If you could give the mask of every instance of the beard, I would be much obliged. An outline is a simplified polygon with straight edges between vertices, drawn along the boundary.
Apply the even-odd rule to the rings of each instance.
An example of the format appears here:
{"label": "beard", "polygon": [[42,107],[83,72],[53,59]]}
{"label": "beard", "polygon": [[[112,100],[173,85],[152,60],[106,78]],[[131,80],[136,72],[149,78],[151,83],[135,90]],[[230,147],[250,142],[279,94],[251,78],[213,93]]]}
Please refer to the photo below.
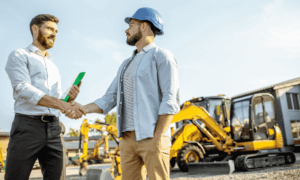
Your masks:
{"label": "beard", "polygon": [[[51,35],[47,37],[45,34],[44,36],[41,30],[39,30],[39,33],[37,39],[40,44],[46,49],[49,49],[53,47],[54,46],[55,38],[56,40],[55,36]],[[49,39],[52,39],[53,41],[52,43]]]}
{"label": "beard", "polygon": [[142,34],[140,30],[130,38],[127,38],[127,39],[126,43],[131,46],[135,46],[136,43],[142,38]]}

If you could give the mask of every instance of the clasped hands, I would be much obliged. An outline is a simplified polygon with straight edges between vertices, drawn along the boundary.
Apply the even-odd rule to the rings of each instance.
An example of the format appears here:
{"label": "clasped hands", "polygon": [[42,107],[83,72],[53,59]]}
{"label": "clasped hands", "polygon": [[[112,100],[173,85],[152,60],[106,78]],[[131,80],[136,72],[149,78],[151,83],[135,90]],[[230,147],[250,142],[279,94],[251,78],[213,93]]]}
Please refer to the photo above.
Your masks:
{"label": "clasped hands", "polygon": [[83,106],[80,104],[74,101],[67,103],[68,105],[64,108],[66,109],[61,109],[61,112],[66,116],[72,119],[78,119],[82,117],[84,115],[86,115],[86,112]]}
{"label": "clasped hands", "polygon": [[71,88],[68,94],[69,96],[69,102],[65,103],[64,108],[61,109],[61,112],[66,116],[72,119],[78,119],[82,117],[82,115],[86,115],[86,112],[82,105],[74,101],[78,95],[80,91],[79,89],[81,85],[81,81],[78,86],[74,85]]}

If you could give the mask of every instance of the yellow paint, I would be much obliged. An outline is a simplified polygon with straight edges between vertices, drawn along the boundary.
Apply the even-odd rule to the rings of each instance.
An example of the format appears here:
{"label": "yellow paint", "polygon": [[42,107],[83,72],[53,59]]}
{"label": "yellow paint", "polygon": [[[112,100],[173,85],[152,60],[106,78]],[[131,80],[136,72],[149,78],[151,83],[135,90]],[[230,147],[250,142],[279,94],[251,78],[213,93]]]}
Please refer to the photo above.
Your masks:
{"label": "yellow paint", "polygon": [[[283,140],[281,131],[279,127],[277,126],[275,126],[275,130],[276,134],[275,135],[275,140],[260,140],[248,142],[245,142],[237,143],[238,148],[239,147],[245,147],[245,150],[241,150],[244,151],[253,151],[264,150],[279,149],[283,147]],[[273,132],[274,134],[274,130],[272,130]]]}
{"label": "yellow paint", "polygon": [[178,133],[176,137],[174,138],[176,139],[172,145],[170,152],[170,159],[174,158],[172,157],[177,157],[177,154],[180,149],[185,145],[186,145],[185,141],[200,141],[202,137],[202,136],[201,132],[197,129],[197,127],[192,124],[186,124],[183,129],[181,131],[183,132]]}
{"label": "yellow paint", "polygon": [[245,147],[245,150],[241,150],[244,151],[252,151],[265,150],[276,149],[276,141],[274,140],[259,140],[261,141],[257,141],[245,142],[237,143],[237,146],[241,147]]}
{"label": "yellow paint", "polygon": [[0,145],[0,162],[2,166],[0,169],[2,169],[5,165],[3,161],[3,154],[1,146],[1,143]]}

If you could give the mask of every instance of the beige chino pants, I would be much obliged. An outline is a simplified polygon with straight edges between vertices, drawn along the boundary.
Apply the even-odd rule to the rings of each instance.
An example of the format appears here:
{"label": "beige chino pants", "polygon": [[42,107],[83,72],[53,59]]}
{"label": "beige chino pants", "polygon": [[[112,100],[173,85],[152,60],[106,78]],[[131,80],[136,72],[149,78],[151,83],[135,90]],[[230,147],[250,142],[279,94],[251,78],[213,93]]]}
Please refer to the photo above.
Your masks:
{"label": "beige chino pants", "polygon": [[158,146],[153,138],[149,138],[138,141],[136,141],[135,131],[130,132],[125,132],[122,137],[119,144],[120,150],[121,164],[122,176],[122,180],[139,180],[143,179],[141,171],[142,171],[142,166],[145,164],[149,180],[169,180],[169,158],[171,145],[171,141],[169,137],[164,136]]}

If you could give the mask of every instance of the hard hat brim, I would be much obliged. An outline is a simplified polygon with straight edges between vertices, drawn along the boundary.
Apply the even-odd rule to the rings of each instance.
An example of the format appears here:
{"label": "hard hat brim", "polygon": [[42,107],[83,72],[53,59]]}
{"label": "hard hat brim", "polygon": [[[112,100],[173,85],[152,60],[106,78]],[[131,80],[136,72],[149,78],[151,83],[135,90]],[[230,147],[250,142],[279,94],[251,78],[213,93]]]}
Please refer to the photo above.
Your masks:
{"label": "hard hat brim", "polygon": [[[128,24],[130,24],[131,20],[131,19],[135,19],[141,21],[142,21],[142,20],[130,17],[127,17],[123,20]],[[155,33],[158,35],[163,35],[164,34],[160,29],[159,32]],[[154,22],[149,21],[152,23]]]}

